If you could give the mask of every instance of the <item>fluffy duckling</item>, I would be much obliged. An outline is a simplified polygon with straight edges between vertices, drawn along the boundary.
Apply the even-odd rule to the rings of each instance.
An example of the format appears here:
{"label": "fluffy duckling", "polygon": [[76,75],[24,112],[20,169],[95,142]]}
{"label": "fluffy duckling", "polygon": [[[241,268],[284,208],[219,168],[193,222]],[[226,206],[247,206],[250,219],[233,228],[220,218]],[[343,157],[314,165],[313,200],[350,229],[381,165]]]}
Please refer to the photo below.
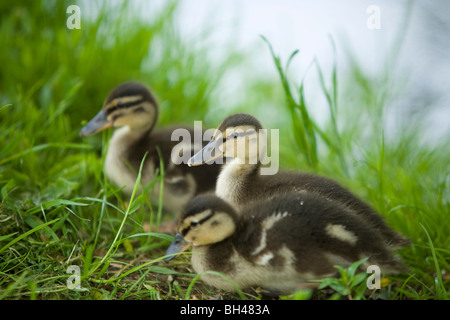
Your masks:
{"label": "fluffy duckling", "polygon": [[[213,194],[203,194],[191,200],[179,220],[177,235],[165,254],[170,255],[192,248],[191,264],[196,273],[200,274],[206,271],[216,271],[228,276],[243,290],[252,287],[260,287],[275,293],[289,293],[299,289],[316,287],[316,283],[307,281],[333,276],[338,272],[333,265],[349,266],[353,262],[368,257],[363,267],[374,264],[379,266],[382,273],[390,273],[405,270],[404,266],[396,257],[377,230],[359,216],[341,204],[328,201],[323,197],[313,193],[293,193],[280,195],[273,199],[255,202],[243,207],[241,214],[237,213],[232,206]],[[200,277],[207,284],[226,291],[235,291],[234,285],[220,276],[206,273]],[[174,256],[164,259],[170,261]]]}
{"label": "fluffy duckling", "polygon": [[251,115],[239,113],[229,116],[220,123],[209,143],[188,161],[189,165],[196,166],[215,159],[226,158],[218,178],[215,191],[216,195],[229,203],[239,212],[248,202],[264,200],[283,194],[292,192],[301,193],[307,192],[319,194],[336,205],[341,205],[354,212],[382,234],[389,245],[400,246],[410,243],[405,238],[390,229],[378,213],[348,190],[333,180],[312,174],[281,170],[272,175],[261,175],[261,159],[266,153],[267,144],[263,129],[259,121]]}
{"label": "fluffy duckling", "polygon": [[[160,150],[165,169],[163,203],[164,208],[178,215],[186,203],[194,196],[200,193],[214,189],[220,166],[214,164],[193,170],[183,163],[175,165],[171,159],[172,150],[180,141],[172,141],[171,136],[174,129],[182,128],[188,130],[193,138],[194,132],[193,128],[187,127],[177,127],[165,128],[157,131],[153,130],[157,121],[158,111],[157,101],[147,87],[139,83],[128,82],[118,86],[109,93],[100,112],[81,129],[80,136],[86,136],[91,135],[111,127],[121,127],[115,131],[110,140],[105,162],[105,172],[111,182],[120,187],[124,187],[125,193],[132,194],[140,164],[146,152],[147,154],[142,172],[142,184],[145,185],[152,181],[155,175],[155,171],[160,168],[160,158],[156,147]],[[154,189],[156,200],[160,189],[156,187]],[[192,153],[194,145],[189,146]]]}

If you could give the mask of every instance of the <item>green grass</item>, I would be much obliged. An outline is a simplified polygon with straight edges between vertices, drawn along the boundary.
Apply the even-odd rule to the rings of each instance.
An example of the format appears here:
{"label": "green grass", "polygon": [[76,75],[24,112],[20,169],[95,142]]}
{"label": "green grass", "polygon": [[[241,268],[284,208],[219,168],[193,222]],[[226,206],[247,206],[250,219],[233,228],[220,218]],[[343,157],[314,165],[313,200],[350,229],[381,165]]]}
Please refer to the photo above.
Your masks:
{"label": "green grass", "polygon": [[[171,238],[158,232],[154,226],[167,218],[158,206],[142,194],[134,193],[129,199],[108,182],[101,170],[111,131],[84,139],[78,136],[79,130],[100,108],[107,93],[120,82],[139,79],[153,88],[162,107],[158,126],[174,123],[192,124],[193,120],[206,120],[204,126],[215,127],[225,114],[234,111],[252,112],[269,128],[280,128],[280,166],[318,173],[335,179],[349,188],[379,211],[391,226],[411,239],[412,244],[399,252],[412,271],[391,278],[386,286],[370,296],[388,299],[448,299],[450,262],[449,193],[450,142],[446,140],[427,145],[422,142],[423,129],[417,124],[401,129],[393,137],[385,134],[383,121],[389,102],[404,94],[390,68],[382,68],[379,75],[369,75],[350,52],[340,52],[335,49],[336,38],[329,43],[336,55],[345,54],[351,67],[344,73],[336,63],[330,73],[321,69],[320,61],[313,61],[308,73],[316,72],[319,80],[316,84],[329,111],[329,123],[321,126],[314,118],[308,92],[302,81],[308,74],[291,79],[288,65],[300,52],[283,61],[267,38],[263,53],[273,57],[273,77],[246,83],[246,96],[224,111],[219,97],[222,82],[228,71],[237,71],[245,75],[248,55],[230,52],[227,59],[217,62],[208,58],[208,43],[201,39],[182,39],[174,24],[177,3],[170,3],[151,21],[136,20],[137,9],[125,3],[110,7],[103,2],[90,2],[88,10],[99,10],[98,18],[83,18],[81,30],[70,30],[65,27],[66,9],[73,1],[43,1],[3,2],[0,6],[0,64],[0,288],[0,299],[118,299],[261,298],[260,293],[253,291],[226,294],[204,286],[190,268],[188,254],[167,264],[160,261]],[[80,290],[68,289],[67,282],[72,274],[66,272],[71,265],[80,266]],[[300,292],[282,299],[330,298],[324,293]],[[161,172],[144,190],[150,191],[165,173]],[[267,119],[275,107],[278,119]],[[386,66],[393,65],[388,56]],[[300,78],[300,86],[293,85]]]}

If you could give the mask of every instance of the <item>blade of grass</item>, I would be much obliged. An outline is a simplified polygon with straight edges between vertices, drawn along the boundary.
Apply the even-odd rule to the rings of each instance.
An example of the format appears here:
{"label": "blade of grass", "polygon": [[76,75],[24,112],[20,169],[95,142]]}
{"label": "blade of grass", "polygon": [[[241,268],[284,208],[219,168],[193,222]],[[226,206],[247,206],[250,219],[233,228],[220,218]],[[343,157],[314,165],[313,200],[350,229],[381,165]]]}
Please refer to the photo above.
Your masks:
{"label": "blade of grass", "polygon": [[54,223],[60,220],[60,218],[58,218],[53,220],[38,226],[30,230],[19,236],[13,240],[8,243],[0,249],[0,253],[1,253],[14,244],[30,235],[35,232],[40,230],[45,227]]}
{"label": "blade of grass", "polygon": [[331,120],[331,124],[333,131],[336,145],[333,149],[337,154],[341,163],[341,166],[344,173],[347,177],[349,174],[348,167],[343,154],[343,146],[341,137],[338,129],[337,122],[338,98],[338,91],[337,68],[337,56],[335,43],[332,37],[330,35],[329,37],[332,47],[334,60],[333,63],[331,81],[331,89],[327,89],[325,82],[325,78],[320,65],[317,59],[313,59],[316,65],[319,77],[319,82],[323,93],[327,101]]}
{"label": "blade of grass", "polygon": [[125,212],[117,206],[112,203],[107,201],[105,195],[104,199],[101,199],[89,197],[80,197],[72,199],[72,201],[78,201],[83,200],[88,201],[99,202],[110,207],[119,212],[123,214],[125,214]]}
{"label": "blade of grass", "polygon": [[34,207],[25,212],[27,213],[25,214],[33,214],[38,212],[42,212],[42,211],[53,207],[64,206],[62,205],[73,206],[87,206],[87,204],[70,200],[60,199],[55,199],[57,200],[53,200],[42,203],[41,204]]}
{"label": "blade of grass", "polygon": [[134,282],[126,291],[119,299],[119,300],[123,300],[129,296],[130,296],[133,289],[137,286],[141,284],[145,279],[147,275],[150,271],[151,270],[148,270],[144,272],[139,279]]}
{"label": "blade of grass", "polygon": [[29,272],[25,271],[20,275],[20,277],[10,284],[3,292],[0,296],[0,300],[2,300],[8,296],[13,290],[21,284],[28,273]]}
{"label": "blade of grass", "polygon": [[163,205],[162,206],[163,202],[164,182],[164,178],[165,174],[164,167],[164,163],[162,155],[159,147],[157,147],[157,151],[159,156],[160,162],[159,177],[160,183],[159,188],[160,186],[159,195],[159,201],[157,214],[156,229],[157,231],[159,228],[159,224],[161,220]]}
{"label": "blade of grass", "polygon": [[206,271],[204,272],[196,275],[190,284],[186,291],[185,296],[185,300],[189,300],[189,297],[193,288],[194,284],[199,280],[202,275],[208,274],[215,275],[221,277],[227,281],[235,288],[237,293],[242,300],[247,300],[247,298],[237,284],[229,277],[219,272],[213,271]]}
{"label": "blade of grass", "polygon": [[433,242],[428,232],[424,226],[420,223],[420,225],[424,231],[427,237],[430,247],[437,275],[437,279],[435,287],[436,287],[437,295],[438,296],[442,298],[447,298],[447,294],[446,289],[443,283],[441,270],[437,258]]}
{"label": "blade of grass", "polygon": [[104,263],[106,259],[108,259],[114,247],[116,247],[118,241],[120,236],[121,236],[122,230],[128,217],[130,211],[132,207],[134,199],[140,186],[141,177],[143,165],[147,154],[146,152],[141,162],[140,167],[136,181],[131,195],[130,198],[129,204],[122,220],[121,224],[111,245],[107,252],[101,260],[91,271],[91,273],[95,271],[98,267]]}
{"label": "blade of grass", "polygon": [[104,194],[103,199],[102,203],[101,201],[101,206],[100,215],[98,223],[96,230],[94,241],[94,247],[97,245],[98,239],[100,232],[104,215],[105,211],[106,204],[106,194]]}
{"label": "blade of grass", "polygon": [[[297,103],[292,93],[287,76],[287,69],[283,70],[280,59],[276,55],[270,42],[263,36],[261,36],[268,46],[273,60],[281,80],[287,102],[288,109],[291,115],[293,129],[293,133],[295,141],[300,150],[304,153],[309,164],[314,167],[318,166],[317,145],[315,140],[314,123],[308,113],[303,94],[303,81],[299,89],[299,102]],[[293,58],[300,51],[296,50],[290,56],[286,65],[286,68],[288,68]],[[295,111],[300,110],[300,115]]]}
{"label": "blade of grass", "polygon": [[0,242],[4,241],[9,238],[17,234],[19,232],[15,232],[4,236],[0,236]]}
{"label": "blade of grass", "polygon": [[[162,256],[157,258],[150,261],[146,262],[127,271],[123,273],[118,276],[107,280],[92,278],[91,281],[99,283],[111,283],[116,282],[129,275],[145,267],[160,261],[164,259],[169,256]],[[178,253],[177,255],[185,254],[189,254],[184,252],[182,253]],[[177,272],[173,273],[176,274],[180,274]],[[185,275],[187,274],[182,274]]]}
{"label": "blade of grass", "polygon": [[38,145],[26,150],[8,157],[1,160],[0,161],[0,165],[2,165],[16,159],[24,156],[28,154],[40,151],[51,148],[75,149],[82,149],[91,150],[93,146],[83,144],[71,143],[48,143],[46,144]]}
{"label": "blade of grass", "polygon": [[0,106],[0,111],[2,111],[6,109],[8,107],[12,106],[12,104],[7,104],[5,105],[1,107]]}
{"label": "blade of grass", "polygon": [[153,237],[168,241],[173,241],[173,236],[166,234],[158,233],[154,233],[151,232],[147,233],[141,233],[132,235],[127,237],[127,239],[136,237],[145,236]]}

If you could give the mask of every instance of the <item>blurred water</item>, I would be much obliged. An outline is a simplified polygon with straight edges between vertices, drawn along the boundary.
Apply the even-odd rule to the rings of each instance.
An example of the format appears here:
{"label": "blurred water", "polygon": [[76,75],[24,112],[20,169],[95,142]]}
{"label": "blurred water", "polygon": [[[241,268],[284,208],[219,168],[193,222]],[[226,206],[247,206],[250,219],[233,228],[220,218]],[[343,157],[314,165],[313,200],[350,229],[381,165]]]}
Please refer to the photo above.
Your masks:
{"label": "blurred water", "polygon": [[[214,42],[211,50],[216,57],[226,53],[231,44],[233,50],[254,50],[253,68],[258,71],[258,76],[265,73],[275,75],[275,69],[267,49],[259,35],[263,35],[269,39],[275,50],[285,61],[293,50],[300,49],[300,54],[294,62],[293,69],[301,71],[298,78],[316,56],[320,62],[326,74],[331,67],[333,59],[329,36],[333,36],[337,49],[339,70],[345,70],[345,62],[342,58],[345,54],[342,47],[346,42],[355,51],[355,55],[367,71],[376,73],[382,67],[388,53],[396,48],[399,33],[404,36],[403,45],[400,49],[394,76],[406,81],[405,94],[395,102],[395,110],[391,113],[386,125],[395,127],[418,120],[428,128],[426,139],[448,138],[450,131],[450,22],[450,1],[444,0],[437,1],[425,0],[414,1],[409,22],[406,29],[401,26],[407,11],[408,1],[371,0],[311,1],[287,0],[278,1],[270,0],[230,0],[224,1],[212,0],[181,0],[178,21],[181,32],[187,37],[194,37],[203,33],[206,25],[213,36],[208,39]],[[367,22],[373,13],[366,10],[373,4],[380,9],[380,29],[368,29]]]}
{"label": "blurred water", "polygon": [[[205,39],[212,59],[221,59],[232,50],[252,53],[253,57],[251,64],[247,66],[246,77],[235,73],[230,76],[223,91],[230,99],[245,94],[242,81],[253,73],[257,77],[274,77],[278,76],[266,45],[259,36],[264,35],[272,44],[276,52],[285,61],[294,50],[300,49],[300,55],[293,61],[292,70],[297,72],[294,78],[299,82],[313,59],[317,58],[323,68],[325,75],[329,74],[333,61],[333,54],[330,35],[336,43],[339,71],[345,73],[346,67],[345,44],[350,47],[366,72],[375,74],[385,67],[386,56],[397,51],[399,55],[396,65],[390,66],[392,73],[389,77],[397,77],[399,82],[406,82],[403,94],[394,102],[386,120],[386,131],[395,133],[395,128],[403,126],[421,124],[427,128],[424,140],[448,139],[450,132],[450,22],[450,0],[391,1],[387,0],[342,0],[338,1],[324,0],[307,1],[295,0],[226,0],[179,0],[177,26],[184,39]],[[367,10],[371,6],[379,7],[380,29],[369,29],[367,22],[374,13]],[[150,17],[157,7],[166,3],[162,0],[152,0],[149,10],[142,10],[143,15]],[[412,11],[407,25],[402,25],[408,8],[412,2]],[[317,82],[312,73],[308,72],[308,77]],[[399,34],[403,39],[399,47]],[[324,112],[317,108],[318,115]],[[229,99],[228,104],[236,103]],[[311,96],[317,95],[312,91]]]}

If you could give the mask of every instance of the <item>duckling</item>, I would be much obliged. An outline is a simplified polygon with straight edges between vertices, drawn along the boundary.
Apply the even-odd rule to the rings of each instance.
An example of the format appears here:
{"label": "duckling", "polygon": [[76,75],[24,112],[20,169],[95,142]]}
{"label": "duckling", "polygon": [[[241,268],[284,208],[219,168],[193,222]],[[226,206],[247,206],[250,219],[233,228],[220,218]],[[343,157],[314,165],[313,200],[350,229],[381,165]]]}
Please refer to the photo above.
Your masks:
{"label": "duckling", "polygon": [[[118,86],[109,93],[100,112],[83,127],[80,132],[80,136],[88,136],[112,127],[121,127],[114,132],[110,140],[105,162],[105,172],[110,181],[123,189],[126,194],[132,194],[140,164],[145,154],[148,153],[145,159],[142,172],[142,185],[146,185],[153,180],[156,171],[160,166],[160,160],[157,148],[159,148],[164,165],[165,174],[164,178],[163,207],[178,216],[184,206],[194,195],[214,189],[219,170],[219,166],[215,164],[193,170],[183,163],[175,165],[171,159],[172,149],[181,142],[171,140],[171,136],[174,129],[182,128],[188,130],[192,138],[194,134],[193,128],[183,126],[166,128],[157,131],[153,130],[157,121],[158,111],[158,104],[155,98],[148,88],[142,84],[134,82],[128,82]],[[158,197],[159,188],[155,187],[153,196]],[[190,145],[191,153],[195,145]]]}
{"label": "duckling", "polygon": [[242,212],[238,213],[231,205],[213,194],[204,194],[196,197],[188,203],[178,223],[178,233],[167,250],[165,261],[170,261],[176,254],[192,247],[191,263],[194,270],[206,284],[227,291],[236,291],[235,286],[229,281],[220,276],[209,273],[202,274],[206,271],[214,271],[222,273],[232,279],[238,287],[244,290],[251,287],[260,287],[274,293],[289,293],[302,288],[314,288],[318,283],[308,281],[336,275],[335,265],[347,267],[353,262],[368,257],[367,261],[363,264],[364,270],[369,265],[378,265],[382,273],[397,273],[407,269],[386,244],[379,232],[358,215],[339,203],[334,203],[313,192],[281,194],[274,198],[250,203],[242,207]]}
{"label": "duckling", "polygon": [[249,202],[264,200],[282,194],[294,192],[300,193],[309,192],[318,194],[338,205],[342,205],[359,215],[379,231],[392,246],[401,246],[410,242],[389,228],[381,216],[368,205],[348,190],[333,180],[313,174],[281,170],[272,175],[261,175],[261,158],[265,155],[267,144],[260,122],[254,117],[248,114],[238,113],[228,117],[221,122],[213,135],[211,141],[188,161],[188,165],[196,166],[225,156],[226,161],[222,166],[216,185],[216,195],[228,202],[239,212],[243,206]]}

